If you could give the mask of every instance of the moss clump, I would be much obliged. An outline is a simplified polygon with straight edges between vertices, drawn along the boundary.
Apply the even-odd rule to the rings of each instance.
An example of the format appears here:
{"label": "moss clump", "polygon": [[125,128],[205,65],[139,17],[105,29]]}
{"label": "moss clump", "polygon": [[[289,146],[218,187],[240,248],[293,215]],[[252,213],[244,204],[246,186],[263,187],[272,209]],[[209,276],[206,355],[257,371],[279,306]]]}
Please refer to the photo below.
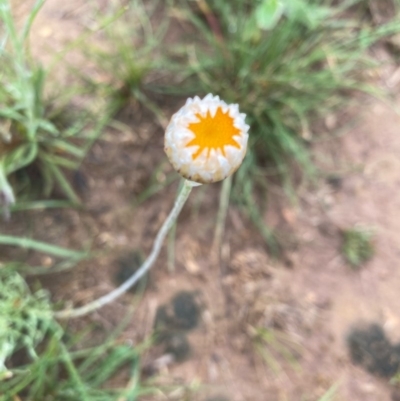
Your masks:
{"label": "moss clump", "polygon": [[201,311],[194,293],[186,291],[182,291],[177,293],[169,303],[158,308],[154,325],[157,331],[164,330],[164,329],[172,331],[189,331],[197,327],[200,317],[200,313]]}
{"label": "moss clump", "polygon": [[177,325],[179,325],[181,329],[185,330],[189,330],[194,329],[197,325],[199,320],[200,314],[200,309],[192,292],[182,291],[175,296],[172,301],[174,312],[175,317]]}
{"label": "moss clump", "polygon": [[177,362],[185,360],[190,354],[191,347],[187,337],[187,332],[191,331],[198,325],[201,309],[195,297],[195,293],[186,291],[182,291],[177,293],[168,303],[160,306],[157,311],[154,324],[156,335],[156,342],[164,345],[164,349],[166,353],[173,354]]}
{"label": "moss clump", "polygon": [[386,337],[381,327],[377,324],[373,324],[364,328],[357,328],[352,330],[348,336],[347,340],[351,358],[354,363],[360,365],[369,372],[378,376],[385,377],[391,377],[395,375],[400,368],[400,349],[399,345],[393,346]]}

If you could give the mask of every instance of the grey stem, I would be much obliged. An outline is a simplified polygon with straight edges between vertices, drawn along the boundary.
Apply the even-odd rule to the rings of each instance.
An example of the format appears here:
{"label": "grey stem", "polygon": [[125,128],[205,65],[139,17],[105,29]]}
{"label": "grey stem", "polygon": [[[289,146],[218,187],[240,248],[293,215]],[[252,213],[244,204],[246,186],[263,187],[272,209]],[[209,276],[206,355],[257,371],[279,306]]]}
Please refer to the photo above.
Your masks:
{"label": "grey stem", "polygon": [[217,217],[212,248],[213,252],[214,252],[218,262],[219,262],[221,252],[221,248],[224,235],[226,221],[229,205],[232,183],[232,176],[230,176],[223,181],[218,212]]}
{"label": "grey stem", "polygon": [[81,307],[74,309],[67,309],[54,312],[54,317],[62,319],[73,318],[85,315],[106,305],[125,293],[130,288],[141,279],[144,274],[151,268],[158,256],[165,238],[171,228],[175,222],[185,203],[193,187],[199,184],[185,180],[181,190],[176,200],[173,208],[161,227],[155,239],[152,250],[148,257],[137,271],[126,281],[120,286],[109,293]]}

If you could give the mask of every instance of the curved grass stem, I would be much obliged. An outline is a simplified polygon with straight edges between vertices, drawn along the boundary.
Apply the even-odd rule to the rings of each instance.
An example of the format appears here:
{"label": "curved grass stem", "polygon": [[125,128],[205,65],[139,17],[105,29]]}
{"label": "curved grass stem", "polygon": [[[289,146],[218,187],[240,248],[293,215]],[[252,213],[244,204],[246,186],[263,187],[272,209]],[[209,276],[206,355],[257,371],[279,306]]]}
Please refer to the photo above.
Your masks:
{"label": "curved grass stem", "polygon": [[185,180],[181,190],[177,197],[173,208],[161,227],[155,239],[152,250],[148,257],[137,271],[126,281],[120,286],[109,293],[81,307],[74,309],[68,309],[54,312],[54,317],[61,319],[74,318],[83,316],[112,302],[127,291],[147,273],[154,263],[158,256],[165,238],[169,231],[176,221],[178,216],[182,209],[193,187],[198,184]]}

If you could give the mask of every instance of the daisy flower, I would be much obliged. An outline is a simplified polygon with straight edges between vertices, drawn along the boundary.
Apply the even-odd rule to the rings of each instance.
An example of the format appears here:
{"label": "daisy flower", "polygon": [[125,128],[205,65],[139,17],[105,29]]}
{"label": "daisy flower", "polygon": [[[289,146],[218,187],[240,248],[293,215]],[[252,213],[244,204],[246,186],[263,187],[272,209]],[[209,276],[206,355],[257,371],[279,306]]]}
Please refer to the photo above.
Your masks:
{"label": "daisy flower", "polygon": [[239,112],[238,104],[227,104],[218,97],[209,94],[202,99],[198,97],[189,98],[181,109],[173,115],[167,127],[165,137],[165,151],[174,168],[186,179],[202,184],[216,182],[224,179],[235,172],[243,161],[247,147],[249,126],[245,122],[245,114]]}

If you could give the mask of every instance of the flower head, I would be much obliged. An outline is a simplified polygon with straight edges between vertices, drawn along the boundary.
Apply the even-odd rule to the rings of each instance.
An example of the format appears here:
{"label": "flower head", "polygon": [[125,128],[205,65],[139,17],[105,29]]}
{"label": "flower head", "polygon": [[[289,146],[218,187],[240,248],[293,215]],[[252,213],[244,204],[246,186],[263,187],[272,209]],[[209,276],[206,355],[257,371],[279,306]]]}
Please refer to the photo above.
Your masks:
{"label": "flower head", "polygon": [[174,168],[185,178],[200,183],[210,183],[222,180],[235,172],[242,162],[246,152],[249,126],[245,122],[245,114],[239,112],[238,104],[228,105],[217,96],[209,94],[203,100],[198,97],[189,98],[184,106],[176,113],[172,117],[165,134],[165,151]]}

